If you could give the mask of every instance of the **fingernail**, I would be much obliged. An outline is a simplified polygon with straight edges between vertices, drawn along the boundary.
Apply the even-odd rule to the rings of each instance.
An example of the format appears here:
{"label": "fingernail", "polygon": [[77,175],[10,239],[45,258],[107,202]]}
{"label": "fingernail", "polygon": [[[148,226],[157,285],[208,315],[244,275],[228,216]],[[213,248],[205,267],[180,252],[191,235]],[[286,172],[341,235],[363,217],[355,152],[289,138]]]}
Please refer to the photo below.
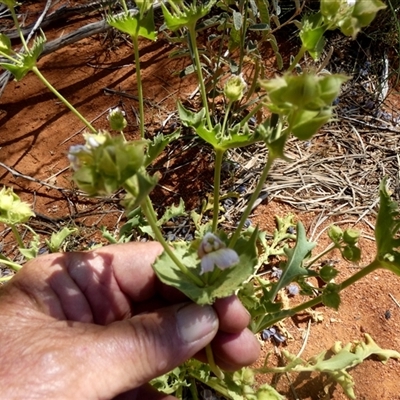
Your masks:
{"label": "fingernail", "polygon": [[211,306],[200,306],[196,304],[189,304],[184,306],[177,311],[177,318],[179,334],[183,341],[187,343],[191,343],[203,338],[211,333],[216,333],[219,325],[217,314]]}

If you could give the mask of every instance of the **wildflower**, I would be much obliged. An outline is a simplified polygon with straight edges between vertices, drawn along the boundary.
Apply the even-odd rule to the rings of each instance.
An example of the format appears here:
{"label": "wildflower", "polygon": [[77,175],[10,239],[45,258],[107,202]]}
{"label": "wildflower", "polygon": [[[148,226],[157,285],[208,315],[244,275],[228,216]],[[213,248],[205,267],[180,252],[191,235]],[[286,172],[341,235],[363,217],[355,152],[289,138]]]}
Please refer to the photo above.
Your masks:
{"label": "wildflower", "polygon": [[109,110],[109,113],[107,118],[110,124],[111,129],[112,129],[116,131],[121,131],[127,126],[127,122],[125,118],[125,112],[118,107],[116,107]]}
{"label": "wildflower", "polygon": [[261,334],[261,338],[265,341],[272,339],[276,340],[278,343],[282,343],[286,341],[286,337],[277,331],[277,330],[274,326],[263,330]]}
{"label": "wildflower", "polygon": [[21,201],[18,195],[14,193],[12,188],[3,187],[0,191],[0,223],[3,223],[13,225],[26,222],[30,217],[35,216],[29,204]]}
{"label": "wildflower", "polygon": [[241,100],[243,96],[247,89],[247,85],[241,73],[240,75],[234,75],[229,78],[225,84],[224,89],[224,93],[229,102],[233,102]]}
{"label": "wildflower", "polygon": [[215,235],[211,233],[206,233],[203,238],[198,249],[198,255],[201,260],[201,274],[213,271],[215,266],[222,270],[229,268],[235,265],[239,262],[239,257],[236,252],[232,249],[227,248],[224,242],[219,238]]}
{"label": "wildflower", "polygon": [[299,294],[300,290],[298,286],[294,284],[289,284],[286,288],[287,292],[289,296],[295,296]]}

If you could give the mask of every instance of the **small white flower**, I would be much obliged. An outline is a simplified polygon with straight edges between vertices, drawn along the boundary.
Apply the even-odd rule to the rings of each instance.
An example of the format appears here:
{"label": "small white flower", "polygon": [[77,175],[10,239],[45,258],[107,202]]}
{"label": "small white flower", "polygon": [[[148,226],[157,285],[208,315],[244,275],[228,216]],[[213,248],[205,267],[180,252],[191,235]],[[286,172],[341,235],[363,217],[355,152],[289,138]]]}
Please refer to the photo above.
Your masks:
{"label": "small white flower", "polygon": [[76,171],[81,167],[81,163],[79,158],[79,154],[82,154],[83,152],[88,153],[90,152],[88,148],[84,145],[74,145],[70,146],[69,152],[67,156],[73,170]]}
{"label": "small white flower", "polygon": [[121,131],[127,126],[127,122],[125,118],[125,112],[121,109],[118,107],[116,107],[109,110],[109,113],[107,118],[110,124],[112,130]]}
{"label": "small white flower", "polygon": [[356,4],[356,0],[347,0],[347,5],[350,7],[354,6]]}
{"label": "small white flower", "polygon": [[216,265],[221,270],[229,268],[235,265],[239,262],[239,257],[236,252],[232,249],[227,248],[224,242],[215,235],[211,233],[206,233],[203,238],[200,244],[198,251],[198,255],[201,260],[201,274],[213,271]]}

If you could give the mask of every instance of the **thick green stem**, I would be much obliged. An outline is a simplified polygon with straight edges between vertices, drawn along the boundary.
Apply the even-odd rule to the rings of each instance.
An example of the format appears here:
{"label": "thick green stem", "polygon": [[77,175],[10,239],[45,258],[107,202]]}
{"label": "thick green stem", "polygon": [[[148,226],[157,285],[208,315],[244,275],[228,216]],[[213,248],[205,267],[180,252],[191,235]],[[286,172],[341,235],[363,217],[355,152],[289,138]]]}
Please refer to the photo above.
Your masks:
{"label": "thick green stem", "polygon": [[141,77],[140,60],[139,47],[138,36],[131,36],[132,44],[133,42],[135,62],[136,76],[137,87],[139,107],[139,116],[140,132],[141,138],[145,138],[145,128],[144,109],[144,105],[143,90]]}
{"label": "thick green stem", "polygon": [[233,248],[235,246],[236,242],[240,236],[243,227],[246,221],[252,210],[254,204],[262,190],[265,182],[267,178],[269,172],[275,158],[268,155],[267,163],[265,165],[256,187],[248,203],[246,208],[241,217],[239,224],[230,240],[229,244],[229,248]]}
{"label": "thick green stem", "polygon": [[207,124],[210,131],[213,127],[211,121],[206,90],[203,77],[201,64],[196,40],[196,33],[195,24],[189,24],[188,29],[191,50],[193,54],[195,63],[195,68],[197,73],[199,86],[200,91],[204,108],[205,108]]}
{"label": "thick green stem", "polygon": [[176,265],[180,269],[182,273],[189,277],[196,285],[200,287],[204,287],[204,282],[198,277],[191,272],[176,256],[171,248],[165,240],[157,224],[157,221],[154,209],[151,202],[150,198],[147,196],[146,200],[142,203],[142,210],[149,224],[152,229],[156,239],[163,246],[164,250]]}
{"label": "thick green stem", "polygon": [[222,380],[224,379],[224,375],[222,371],[220,369],[215,363],[213,354],[212,349],[210,344],[208,344],[205,348],[207,359],[209,365],[211,370],[217,377],[218,378]]}
{"label": "thick green stem", "polygon": [[97,132],[95,128],[77,111],[73,105],[68,102],[68,100],[63,97],[48,81],[41,73],[35,65],[32,69],[32,70],[44,85],[62,102],[68,107],[73,114],[83,122],[92,133],[96,133]]}
{"label": "thick green stem", "polygon": [[215,157],[214,178],[214,188],[213,211],[213,215],[212,232],[216,232],[218,226],[219,204],[219,195],[220,189],[221,175],[223,155],[226,150],[219,149],[215,149],[215,153],[216,159]]}

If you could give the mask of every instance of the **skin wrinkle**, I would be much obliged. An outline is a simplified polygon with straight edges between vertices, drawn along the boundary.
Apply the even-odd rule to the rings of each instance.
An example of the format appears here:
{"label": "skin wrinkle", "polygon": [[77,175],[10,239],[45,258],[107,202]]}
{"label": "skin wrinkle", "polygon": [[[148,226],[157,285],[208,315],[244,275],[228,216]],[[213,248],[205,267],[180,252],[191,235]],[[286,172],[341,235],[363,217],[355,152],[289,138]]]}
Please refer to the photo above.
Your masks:
{"label": "skin wrinkle", "polygon": [[[91,253],[76,253],[75,257],[67,262],[66,268],[86,299],[92,311],[93,321],[100,324],[106,324],[114,320],[120,320],[131,316],[130,307],[130,303],[127,297],[122,291],[116,278],[113,267],[115,260],[111,257],[100,252],[95,252]],[[88,268],[84,268],[89,262],[91,267],[87,273]],[[80,272],[82,269],[86,272],[82,275]]]}

